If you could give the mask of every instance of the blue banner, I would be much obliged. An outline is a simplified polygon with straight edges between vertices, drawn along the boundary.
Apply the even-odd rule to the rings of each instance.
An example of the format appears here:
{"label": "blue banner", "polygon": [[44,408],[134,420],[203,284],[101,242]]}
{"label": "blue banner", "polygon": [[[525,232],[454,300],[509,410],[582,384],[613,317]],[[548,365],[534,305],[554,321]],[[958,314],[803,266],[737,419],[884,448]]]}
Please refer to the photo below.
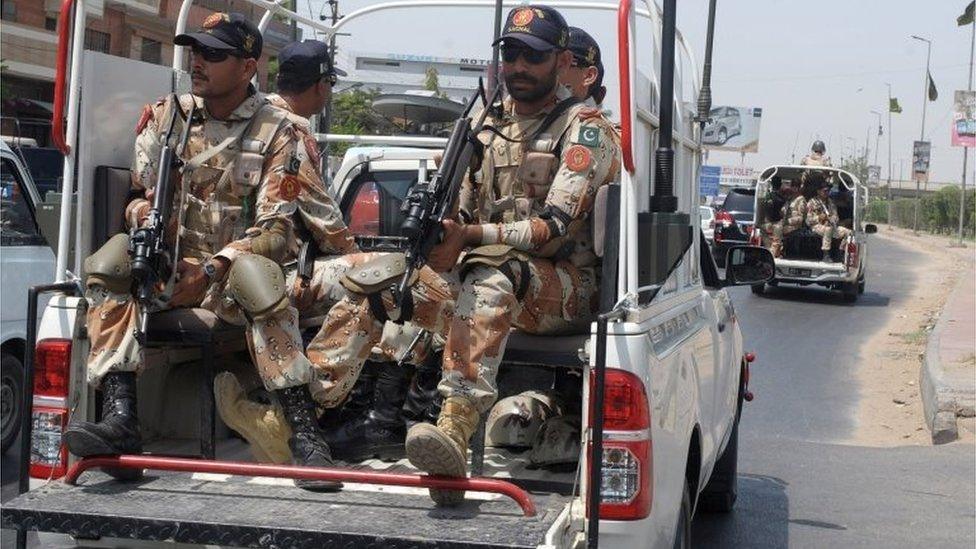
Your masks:
{"label": "blue banner", "polygon": [[700,168],[699,180],[700,196],[717,196],[719,193],[719,184],[721,172],[721,166],[714,166],[702,165]]}

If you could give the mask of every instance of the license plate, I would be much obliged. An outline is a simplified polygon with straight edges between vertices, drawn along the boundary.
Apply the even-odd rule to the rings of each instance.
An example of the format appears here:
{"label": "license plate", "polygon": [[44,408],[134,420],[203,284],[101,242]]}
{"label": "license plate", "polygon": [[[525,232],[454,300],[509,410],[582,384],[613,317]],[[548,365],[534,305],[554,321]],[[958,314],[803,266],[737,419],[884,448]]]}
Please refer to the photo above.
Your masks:
{"label": "license plate", "polygon": [[811,275],[811,271],[812,270],[808,269],[788,268],[787,271],[789,275],[803,277],[808,277]]}

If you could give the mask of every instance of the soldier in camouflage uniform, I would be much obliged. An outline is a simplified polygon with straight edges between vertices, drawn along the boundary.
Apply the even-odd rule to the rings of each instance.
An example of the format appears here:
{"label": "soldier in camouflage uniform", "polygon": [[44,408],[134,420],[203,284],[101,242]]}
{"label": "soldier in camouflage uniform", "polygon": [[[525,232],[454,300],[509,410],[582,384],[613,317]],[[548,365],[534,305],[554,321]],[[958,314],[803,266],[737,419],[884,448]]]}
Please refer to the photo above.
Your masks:
{"label": "soldier in camouflage uniform", "polygon": [[782,257],[782,252],[785,221],[784,216],[793,196],[792,188],[788,183],[785,187],[780,176],[774,176],[770,183],[770,188],[763,200],[764,214],[763,232],[769,236],[769,248],[774,257]]}
{"label": "soldier in camouflage uniform", "polygon": [[[411,427],[406,440],[407,455],[413,465],[431,474],[464,476],[468,443],[482,413],[486,413],[497,398],[495,379],[512,326],[536,334],[568,333],[584,329],[592,320],[598,296],[598,259],[593,250],[590,213],[599,187],[612,181],[619,171],[619,140],[611,124],[595,109],[579,104],[558,81],[558,74],[571,64],[565,19],[553,9],[543,6],[524,6],[510,12],[501,41],[506,86],[511,96],[486,121],[502,135],[485,130],[479,137],[486,147],[485,156],[474,178],[466,181],[460,197],[460,223],[446,220],[444,237],[413,285],[414,323],[446,337],[440,391],[446,397],[436,426],[422,423]],[[386,287],[404,271],[402,254],[363,254],[372,261],[363,269],[352,269],[342,283],[359,294],[339,302],[327,315],[324,357],[337,378],[355,377],[383,329],[365,295]],[[437,504],[452,505],[461,502],[464,493],[430,490]],[[472,247],[459,263],[459,253]]]}
{"label": "soldier in camouflage uniform", "polygon": [[[328,466],[333,462],[317,422],[308,384],[315,379],[312,365],[302,351],[297,309],[291,304],[280,265],[293,260],[303,238],[313,239],[322,250],[338,254],[357,250],[334,202],[325,192],[316,167],[317,149],[306,129],[289,119],[289,113],[269,105],[249,84],[262,48],[261,36],[255,26],[239,14],[216,13],[208,18],[199,32],[177,36],[174,43],[191,47],[193,95],[173,96],[146,107],[138,124],[132,173],[133,190],[145,195],[129,203],[124,216],[129,227],[140,227],[148,213],[157,176],[159,152],[171,108],[188,112],[195,102],[199,115],[186,123],[191,124],[186,150],[177,151],[187,163],[181,178],[175,173],[174,215],[165,239],[175,256],[175,282],[171,297],[159,301],[156,310],[196,306],[211,310],[225,322],[245,326],[251,354],[266,389],[277,393],[292,433],[289,444],[296,465]],[[73,422],[64,436],[69,449],[78,456],[140,452],[141,441],[135,403],[136,376],[143,365],[143,347],[136,337],[141,305],[132,298],[127,235],[117,235],[86,260],[89,338],[91,343],[87,374],[92,385],[101,387],[106,401],[101,422]],[[307,489],[334,490],[342,486],[335,482],[296,482]]]}
{"label": "soldier in camouflage uniform", "polygon": [[806,223],[814,232],[822,236],[821,250],[823,251],[823,262],[835,262],[830,254],[832,239],[844,239],[851,235],[851,229],[838,225],[839,221],[837,209],[833,202],[829,197],[830,186],[821,179],[815,181],[811,174],[810,180],[812,185],[816,185],[816,194],[806,201]]}
{"label": "soldier in camouflage uniform", "polygon": [[831,166],[831,161],[829,156],[826,156],[826,148],[823,142],[818,140],[813,143],[810,154],[806,155],[801,161],[800,165],[807,166],[823,166],[827,167]]}
{"label": "soldier in camouflage uniform", "polygon": [[569,27],[569,43],[568,48],[573,56],[572,66],[560,74],[560,82],[568,87],[574,96],[582,100],[590,107],[599,107],[603,103],[607,90],[603,83],[605,73],[601,58],[601,53],[598,43],[583,29],[576,27]]}

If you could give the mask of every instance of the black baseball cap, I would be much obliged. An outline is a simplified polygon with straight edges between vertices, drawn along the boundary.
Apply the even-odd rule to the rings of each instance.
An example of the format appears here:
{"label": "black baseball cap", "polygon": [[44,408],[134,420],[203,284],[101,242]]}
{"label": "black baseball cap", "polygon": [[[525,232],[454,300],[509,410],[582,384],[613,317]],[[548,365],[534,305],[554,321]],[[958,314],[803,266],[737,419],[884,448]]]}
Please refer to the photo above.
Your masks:
{"label": "black baseball cap", "polygon": [[262,53],[263,40],[261,34],[255,25],[240,13],[226,13],[218,12],[212,14],[205,19],[198,32],[188,33],[177,35],[174,40],[175,44],[181,46],[190,46],[197,44],[211,48],[236,52],[240,57],[258,59]]}
{"label": "black baseball cap", "polygon": [[577,27],[568,27],[569,33],[568,48],[572,53],[575,59],[584,66],[593,66],[597,68],[598,74],[596,85],[601,85],[604,77],[604,68],[601,57],[601,52],[598,44],[593,37],[584,30]]}
{"label": "black baseball cap", "polygon": [[279,63],[278,84],[305,84],[312,83],[329,74],[334,74],[338,76],[346,76],[346,72],[336,68],[332,65],[328,45],[318,40],[305,40],[300,42],[293,42],[284,47],[278,57]]}
{"label": "black baseball cap", "polygon": [[569,32],[567,23],[561,14],[551,7],[540,5],[530,5],[515,8],[509,13],[501,36],[492,45],[512,40],[521,42],[533,49],[541,51],[547,51],[555,49],[566,49],[569,41]]}

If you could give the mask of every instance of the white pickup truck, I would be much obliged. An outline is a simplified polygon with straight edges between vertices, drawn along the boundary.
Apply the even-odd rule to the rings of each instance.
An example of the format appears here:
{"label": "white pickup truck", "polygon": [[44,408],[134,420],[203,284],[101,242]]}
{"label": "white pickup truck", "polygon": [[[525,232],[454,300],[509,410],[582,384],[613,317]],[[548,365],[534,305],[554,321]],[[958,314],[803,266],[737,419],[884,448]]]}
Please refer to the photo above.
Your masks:
{"label": "white pickup truck", "polygon": [[[700,162],[700,128],[688,106],[696,97],[674,97],[672,91],[699,87],[693,55],[673,26],[674,0],[666,1],[664,14],[651,2],[639,10],[626,0],[618,4],[587,4],[585,10],[617,11],[623,57],[619,60],[623,167],[619,183],[610,186],[593,213],[603,270],[599,320],[583,333],[552,338],[512,333],[499,375],[516,379],[522,388],[546,389],[556,376],[573,380],[583,417],[578,466],[572,470],[529,468],[526,455],[485,446],[479,434],[472,443],[472,478],[440,479],[421,476],[404,461],[386,464],[374,460],[330,471],[346,483],[339,494],[317,494],[295,489],[287,479],[295,468],[249,463],[245,449],[213,415],[212,373],[226,368],[244,375],[249,370],[241,330],[222,325],[203,310],[181,310],[153,320],[146,370],[139,385],[140,418],[148,455],[79,460],[65,451],[60,434],[70,414],[96,417],[95,398],[85,382],[84,361],[88,346],[81,298],[64,293],[54,295],[36,336],[36,373],[45,379],[33,396],[30,462],[31,490],[2,506],[2,527],[65,535],[105,546],[129,546],[133,539],[245,547],[409,546],[496,547],[689,547],[695,508],[729,511],[735,502],[739,419],[748,390],[750,354],[744,352],[741,331],[724,286],[764,283],[772,274],[772,256],[762,248],[742,246],[729,250],[725,279],[720,277],[699,229],[697,173]],[[84,123],[107,104],[127,132],[104,127],[79,158],[68,153],[65,170],[78,166],[77,249],[82,258],[117,228],[127,185],[127,171],[108,167],[129,165],[131,130],[144,98],[168,92],[173,73],[154,65],[83,51],[77,73],[86,90],[67,110]],[[350,226],[364,237],[390,234],[400,202],[412,185],[430,175],[434,149],[401,146],[417,142],[395,137],[385,140],[396,147],[357,147],[348,151],[333,186]],[[636,65],[638,15],[651,21],[649,26],[684,68],[676,73],[665,55],[660,111]],[[468,489],[467,501],[458,509],[434,508],[424,488],[434,481]],[[139,483],[120,483],[94,469],[111,462],[148,468],[152,473]],[[421,7],[422,1],[370,6],[368,11]],[[493,1],[458,2],[458,9],[478,8],[488,14]],[[572,23],[579,3],[554,1]],[[658,175],[652,184],[650,155],[643,151],[658,149]],[[643,36],[640,51],[657,51],[658,38]],[[287,16],[295,16],[278,5],[251,0]],[[363,15],[357,10],[340,21],[340,25]],[[66,195],[74,182],[66,170]],[[681,85],[680,74],[692,79],[691,86]],[[62,244],[72,238],[62,226]],[[338,28],[313,22],[329,33]]]}

